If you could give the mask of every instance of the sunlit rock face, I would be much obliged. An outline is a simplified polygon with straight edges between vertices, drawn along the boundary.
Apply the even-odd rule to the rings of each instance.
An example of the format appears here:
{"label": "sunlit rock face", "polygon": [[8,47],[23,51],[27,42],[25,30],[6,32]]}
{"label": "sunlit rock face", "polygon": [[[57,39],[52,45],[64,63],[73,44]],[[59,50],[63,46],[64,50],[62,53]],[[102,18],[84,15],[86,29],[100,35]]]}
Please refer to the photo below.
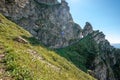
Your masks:
{"label": "sunlit rock face", "polygon": [[82,35],[81,29],[79,25],[75,23],[74,22],[69,11],[69,8],[67,2],[64,0],[60,1],[62,2],[60,3],[56,0],[4,0],[0,1],[0,12],[4,14],[7,17],[21,26],[27,30],[35,36],[39,41],[52,48],[59,48],[67,46],[73,43],[81,38],[81,33]]}

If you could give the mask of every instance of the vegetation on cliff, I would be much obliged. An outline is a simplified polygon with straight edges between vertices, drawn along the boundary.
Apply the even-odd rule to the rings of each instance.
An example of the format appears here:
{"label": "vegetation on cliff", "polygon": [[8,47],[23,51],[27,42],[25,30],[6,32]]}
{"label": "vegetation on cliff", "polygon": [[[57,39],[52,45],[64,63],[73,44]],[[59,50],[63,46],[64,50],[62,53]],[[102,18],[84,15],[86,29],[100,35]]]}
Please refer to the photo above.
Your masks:
{"label": "vegetation on cliff", "polygon": [[82,39],[78,42],[72,45],[65,48],[58,49],[56,50],[58,54],[64,57],[70,61],[74,64],[79,68],[86,72],[87,72],[88,69],[92,68],[92,65],[91,65],[93,62],[95,58],[96,57],[99,50],[98,46],[91,36],[87,35],[89,36],[86,36],[86,37]]}

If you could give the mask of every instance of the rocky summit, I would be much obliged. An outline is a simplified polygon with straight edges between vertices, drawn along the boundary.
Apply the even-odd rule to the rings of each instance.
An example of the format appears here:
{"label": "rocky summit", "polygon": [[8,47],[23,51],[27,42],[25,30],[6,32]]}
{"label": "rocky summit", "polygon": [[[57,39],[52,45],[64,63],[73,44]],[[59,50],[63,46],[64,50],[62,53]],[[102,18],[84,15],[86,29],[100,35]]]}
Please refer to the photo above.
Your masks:
{"label": "rocky summit", "polygon": [[[110,45],[109,41],[105,39],[105,37],[104,33],[99,31],[100,30],[94,30],[92,25],[88,22],[87,21],[83,29],[76,23],[74,22],[70,13],[70,9],[67,2],[65,0],[61,0],[61,2],[60,2],[56,0],[1,0],[0,3],[0,13],[1,13],[8,19],[14,22],[22,27],[26,30],[30,32],[35,39],[30,39],[28,40],[33,40],[32,44],[36,42],[39,42],[46,46],[46,47],[52,49],[50,48],[55,49],[56,54],[54,55],[58,54],[63,57],[65,58],[76,66],[80,69],[89,74],[95,78],[99,80],[120,80],[120,72],[119,74],[120,68],[120,49],[117,49]],[[60,72],[62,69],[56,62],[56,60],[60,64],[62,64],[56,57],[53,57],[53,54],[48,55],[49,51],[46,51],[45,55],[50,56],[52,55],[52,58],[49,58],[54,60],[50,63],[43,60],[45,60],[49,61],[49,59],[44,59],[40,57],[39,58],[43,63],[48,65]],[[17,42],[22,44],[29,45],[29,41],[27,41],[23,35],[18,35],[20,36],[14,39]],[[29,52],[31,52],[36,58],[37,56],[37,52],[33,50],[33,51],[29,49],[28,53]],[[68,78],[68,76],[67,77],[68,80],[81,80],[83,79],[78,79],[78,74],[76,79],[72,79],[75,77]],[[64,67],[63,65],[62,66],[69,71],[69,70],[73,70],[70,68],[65,66],[66,65],[64,62]],[[7,37],[2,41],[6,41],[6,39],[10,40],[12,40]],[[41,53],[38,47],[36,50]],[[3,32],[3,25],[1,29],[2,31],[1,35]],[[63,79],[63,74],[59,73],[62,77]],[[52,63],[56,63],[53,67]],[[12,31],[11,37],[14,33]],[[8,36],[9,32],[5,35]],[[52,79],[54,78],[52,77],[48,76]],[[68,75],[66,72],[65,75]],[[67,78],[65,77],[64,77],[65,80]],[[0,20],[1,26],[2,24]],[[22,32],[21,30],[21,34],[23,34]],[[46,78],[46,80],[50,80],[48,79]],[[82,80],[86,80],[88,79],[84,79]],[[56,79],[57,80],[58,74]],[[8,25],[7,22],[6,25]],[[56,68],[56,67],[58,67],[60,68]],[[44,50],[43,53],[45,52]],[[77,69],[76,67],[74,68]]]}
{"label": "rocky summit", "polygon": [[40,41],[46,45],[52,48],[59,48],[67,46],[71,44],[77,40],[78,40],[82,37],[81,34],[81,29],[79,25],[75,23],[74,22],[69,11],[68,3],[64,0],[60,1],[62,2],[60,3],[56,0],[4,0],[0,1],[0,12],[10,19],[11,20],[15,22],[27,30]]}

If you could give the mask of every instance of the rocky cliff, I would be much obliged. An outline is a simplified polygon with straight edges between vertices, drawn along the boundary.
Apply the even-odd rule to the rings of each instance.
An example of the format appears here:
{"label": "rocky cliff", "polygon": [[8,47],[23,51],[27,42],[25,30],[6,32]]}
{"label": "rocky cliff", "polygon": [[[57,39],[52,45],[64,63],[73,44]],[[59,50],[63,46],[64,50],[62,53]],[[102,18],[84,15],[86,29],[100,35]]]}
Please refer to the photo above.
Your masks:
{"label": "rocky cliff", "polygon": [[52,48],[58,48],[67,46],[71,44],[75,41],[81,38],[81,29],[79,25],[75,23],[74,22],[69,11],[68,3],[64,0],[60,1],[62,2],[60,3],[56,0],[3,0],[1,1],[0,2],[0,12],[10,19],[18,24],[27,30],[40,41],[46,45]]}
{"label": "rocky cliff", "polygon": [[100,80],[118,80],[120,79],[119,75],[120,76],[119,72],[118,72],[120,69],[119,67],[118,69],[118,67],[120,60],[119,58],[120,54],[120,49],[117,49],[110,45],[110,43],[105,39],[105,35],[101,32],[97,31],[99,30],[95,31],[93,30],[91,24],[87,22],[83,30],[84,37],[85,36],[91,36],[98,45],[98,49],[99,49],[97,53],[96,53],[97,55],[94,60],[93,63],[92,65],[91,63],[92,68],[90,68],[94,73],[95,77],[99,79]]}

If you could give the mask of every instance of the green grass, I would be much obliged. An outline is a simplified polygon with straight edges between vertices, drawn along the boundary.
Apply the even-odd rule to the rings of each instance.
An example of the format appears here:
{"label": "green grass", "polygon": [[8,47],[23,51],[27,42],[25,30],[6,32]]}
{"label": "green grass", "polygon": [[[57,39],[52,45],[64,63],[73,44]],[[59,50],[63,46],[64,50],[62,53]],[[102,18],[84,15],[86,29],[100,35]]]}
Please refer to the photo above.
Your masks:
{"label": "green grass", "polygon": [[[31,36],[32,35],[17,25],[12,22],[8,20],[0,14],[0,45],[1,43],[4,47],[5,57],[3,62],[4,62],[5,67],[6,71],[6,74],[12,78],[12,80],[95,80],[94,78],[87,74],[82,71],[75,66],[70,62],[63,57],[59,56],[56,52],[49,49],[40,44],[35,38]],[[27,40],[28,42],[27,44],[21,43],[17,41],[13,40],[18,37],[20,36]],[[84,63],[84,60],[83,61]]]}

